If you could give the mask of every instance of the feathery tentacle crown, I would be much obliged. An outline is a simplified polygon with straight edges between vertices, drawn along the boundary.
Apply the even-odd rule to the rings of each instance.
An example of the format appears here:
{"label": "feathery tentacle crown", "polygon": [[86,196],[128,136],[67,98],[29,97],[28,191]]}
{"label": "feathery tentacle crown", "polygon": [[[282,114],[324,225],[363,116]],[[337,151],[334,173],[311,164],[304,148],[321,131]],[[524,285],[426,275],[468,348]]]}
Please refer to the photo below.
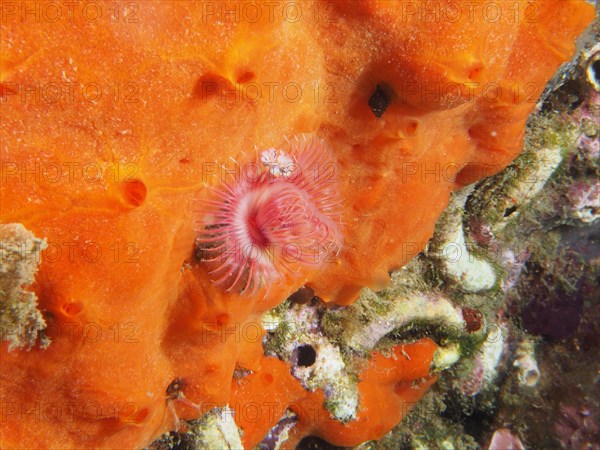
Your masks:
{"label": "feathery tentacle crown", "polygon": [[337,168],[324,141],[302,135],[289,140],[283,148],[272,148],[262,151],[257,159],[240,170],[233,183],[223,182],[220,187],[214,189],[212,198],[204,203],[201,209],[196,247],[199,259],[206,263],[213,281],[228,291],[252,292],[281,280],[284,276],[298,274],[303,267],[317,267],[325,263],[334,261],[342,243],[342,236],[340,231],[341,207],[337,188],[338,178]]}

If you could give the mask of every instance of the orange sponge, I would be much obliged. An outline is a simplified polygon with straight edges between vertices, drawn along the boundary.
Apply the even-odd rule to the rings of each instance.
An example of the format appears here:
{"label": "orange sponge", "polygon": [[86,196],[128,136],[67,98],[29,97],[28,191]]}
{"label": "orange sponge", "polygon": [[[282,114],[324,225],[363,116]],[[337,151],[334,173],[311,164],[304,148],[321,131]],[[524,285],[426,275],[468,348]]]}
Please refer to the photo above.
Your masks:
{"label": "orange sponge", "polygon": [[[294,4],[270,2],[159,2],[1,2],[0,91],[1,220],[5,223],[20,223],[47,242],[33,287],[52,342],[48,348],[9,352],[7,342],[0,349],[1,448],[139,448],[175,426],[167,390],[174,380],[184,380],[183,395],[194,404],[226,405],[232,394],[231,381],[236,367],[258,371],[278,364],[262,358],[260,316],[306,284],[324,300],[342,305],[352,303],[363,286],[381,288],[389,281],[388,271],[401,266],[423,248],[453,189],[502,169],[518,154],[526,120],[549,77],[575,52],[574,39],[593,20],[594,6],[578,0],[496,2],[498,20],[483,1],[470,3],[472,9],[451,10],[453,2],[434,2],[441,12],[430,14],[430,1],[307,1]],[[258,151],[283,147],[284,137],[311,133],[325,142],[335,163],[342,249],[319,264],[307,266],[269,286],[268,296],[233,293],[212,282],[207,264],[195,255],[197,203],[210,198],[210,188],[233,182]],[[394,412],[377,418],[371,408],[361,423],[366,434],[344,441],[340,431],[356,425],[321,424],[311,431],[335,442],[352,442],[380,435],[402,416]],[[398,395],[389,405],[394,410],[422,393],[429,380],[415,387],[395,384]],[[285,371],[281,366],[273,370],[274,400],[296,396],[296,389],[278,379]],[[174,402],[175,413],[182,418],[197,417],[198,411],[182,402]],[[383,393],[370,384],[362,394],[368,406]],[[266,425],[247,431],[248,443],[256,442]],[[427,375],[419,362],[411,379]],[[430,344],[423,344],[424,359],[429,358]]]}

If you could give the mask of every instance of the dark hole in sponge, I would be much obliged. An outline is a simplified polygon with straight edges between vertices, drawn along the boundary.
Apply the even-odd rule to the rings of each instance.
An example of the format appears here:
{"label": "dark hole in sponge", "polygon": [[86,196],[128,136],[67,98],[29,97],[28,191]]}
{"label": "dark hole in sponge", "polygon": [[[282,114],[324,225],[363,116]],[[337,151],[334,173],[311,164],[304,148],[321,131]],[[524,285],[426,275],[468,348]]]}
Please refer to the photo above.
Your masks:
{"label": "dark hole in sponge", "polygon": [[249,71],[245,71],[237,77],[237,83],[242,84],[247,83],[255,79],[255,75],[253,72]]}
{"label": "dark hole in sponge", "polygon": [[291,302],[301,304],[305,304],[311,301],[315,294],[312,288],[306,286],[302,286],[302,287],[288,297]]}
{"label": "dark hole in sponge", "polygon": [[384,113],[388,108],[392,100],[392,91],[391,87],[385,84],[377,84],[374,92],[369,99],[368,104],[371,109],[373,113],[377,118],[381,118]]}
{"label": "dark hole in sponge", "polygon": [[340,447],[330,444],[323,440],[315,436],[307,436],[300,441],[297,446],[295,450],[344,450],[348,447]]}
{"label": "dark hole in sponge", "polygon": [[131,206],[136,207],[141,206],[144,202],[147,195],[147,187],[141,180],[135,179],[133,180],[128,180],[123,183],[123,193],[125,201]]}
{"label": "dark hole in sponge", "polygon": [[172,400],[177,399],[179,396],[185,385],[185,380],[181,378],[175,378],[169,385],[166,390],[167,397]]}
{"label": "dark hole in sponge", "polygon": [[73,302],[69,303],[66,303],[62,305],[63,312],[67,315],[71,316],[79,314],[82,310],[83,309],[83,305],[81,303],[77,302]]}
{"label": "dark hole in sponge", "polygon": [[517,207],[515,206],[511,206],[507,208],[506,208],[504,213],[504,217],[508,217],[514,213],[517,209]]}
{"label": "dark hole in sponge", "polygon": [[311,345],[307,344],[303,344],[296,348],[296,355],[297,366],[302,367],[310,367],[315,363],[316,359],[316,351]]}

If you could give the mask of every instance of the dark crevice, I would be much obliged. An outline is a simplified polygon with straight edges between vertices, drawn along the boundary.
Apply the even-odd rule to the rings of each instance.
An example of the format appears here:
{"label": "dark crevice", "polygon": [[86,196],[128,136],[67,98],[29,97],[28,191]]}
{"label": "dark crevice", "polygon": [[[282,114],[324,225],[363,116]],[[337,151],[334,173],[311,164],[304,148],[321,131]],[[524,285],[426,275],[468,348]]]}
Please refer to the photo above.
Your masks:
{"label": "dark crevice", "polygon": [[373,113],[377,118],[381,118],[385,112],[388,108],[392,100],[392,91],[391,87],[385,84],[378,84],[376,87],[374,92],[369,99],[368,104],[371,109]]}

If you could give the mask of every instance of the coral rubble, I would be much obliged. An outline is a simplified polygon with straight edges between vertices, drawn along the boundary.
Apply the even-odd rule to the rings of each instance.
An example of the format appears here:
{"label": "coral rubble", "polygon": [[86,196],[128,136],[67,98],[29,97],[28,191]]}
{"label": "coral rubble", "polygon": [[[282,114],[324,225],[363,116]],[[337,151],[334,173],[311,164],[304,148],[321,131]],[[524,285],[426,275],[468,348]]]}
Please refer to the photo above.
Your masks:
{"label": "coral rubble", "polygon": [[45,240],[37,238],[20,224],[0,225],[0,337],[2,341],[8,341],[8,351],[17,348],[29,348],[39,343],[43,347],[49,344],[49,340],[44,334],[46,324],[41,312],[37,307],[37,298],[34,292],[28,291],[23,288],[32,284],[41,258],[41,253],[47,246]]}
{"label": "coral rubble", "polygon": [[[422,294],[434,290],[458,309],[478,310],[482,317],[475,323],[483,323],[487,329],[485,341],[476,340],[470,352],[461,352],[460,359],[449,369],[408,418],[381,441],[368,444],[371,449],[413,448],[597,448],[599,440],[598,361],[600,353],[597,337],[599,329],[599,234],[593,205],[583,214],[575,214],[570,199],[575,192],[578,197],[583,185],[593,186],[600,174],[595,142],[598,135],[598,92],[586,71],[600,48],[588,38],[577,60],[563,69],[549,86],[546,95],[528,124],[524,152],[504,171],[460,193],[440,220],[427,252],[404,267],[403,272],[412,271],[417,267],[430,266],[417,277]],[[448,241],[447,234],[456,234],[456,215],[461,217],[464,247],[458,254],[472,262],[483,261],[493,268],[497,281],[493,287],[476,292],[456,280],[456,268],[448,269],[448,254],[440,251]],[[461,270],[478,266],[457,261]],[[590,35],[597,41],[598,25],[597,21]],[[444,330],[443,324],[433,329],[438,334]],[[589,205],[598,199],[590,195]]]}

